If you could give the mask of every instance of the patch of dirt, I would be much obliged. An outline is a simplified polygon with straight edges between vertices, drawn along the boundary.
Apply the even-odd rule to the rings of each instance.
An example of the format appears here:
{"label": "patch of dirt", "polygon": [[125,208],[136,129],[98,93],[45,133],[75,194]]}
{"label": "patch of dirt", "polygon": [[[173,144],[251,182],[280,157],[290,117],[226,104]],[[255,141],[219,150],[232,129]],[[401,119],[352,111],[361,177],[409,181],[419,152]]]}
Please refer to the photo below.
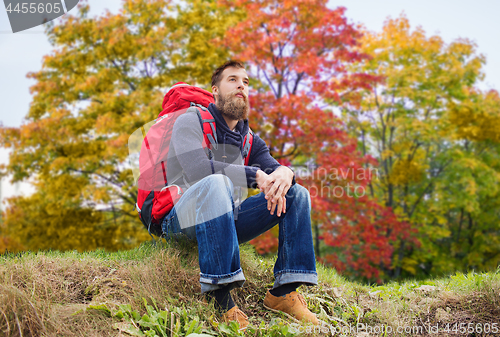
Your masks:
{"label": "patch of dirt", "polygon": [[[497,323],[500,330],[500,298],[493,299],[488,294],[482,293],[473,293],[468,295],[460,297],[443,296],[440,301],[435,303],[431,308],[429,312],[421,315],[415,323],[416,326],[436,326],[440,329],[448,329],[448,331],[442,331],[443,334],[426,332],[421,336],[443,336],[454,335],[483,336],[490,335],[480,330],[483,327]],[[475,330],[470,332],[460,333],[460,326],[470,328]]]}

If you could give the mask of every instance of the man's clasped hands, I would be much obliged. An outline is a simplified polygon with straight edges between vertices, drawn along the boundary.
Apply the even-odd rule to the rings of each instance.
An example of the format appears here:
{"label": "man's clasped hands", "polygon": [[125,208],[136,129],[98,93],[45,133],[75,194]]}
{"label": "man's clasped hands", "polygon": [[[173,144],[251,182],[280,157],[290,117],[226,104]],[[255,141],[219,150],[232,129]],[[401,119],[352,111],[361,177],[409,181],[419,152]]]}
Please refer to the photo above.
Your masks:
{"label": "man's clasped hands", "polygon": [[285,166],[281,166],[269,175],[261,170],[257,171],[256,178],[257,185],[261,192],[265,193],[265,197],[268,202],[268,209],[271,215],[276,211],[279,218],[282,213],[286,213],[286,199],[285,197],[292,184],[294,174],[292,170]]}

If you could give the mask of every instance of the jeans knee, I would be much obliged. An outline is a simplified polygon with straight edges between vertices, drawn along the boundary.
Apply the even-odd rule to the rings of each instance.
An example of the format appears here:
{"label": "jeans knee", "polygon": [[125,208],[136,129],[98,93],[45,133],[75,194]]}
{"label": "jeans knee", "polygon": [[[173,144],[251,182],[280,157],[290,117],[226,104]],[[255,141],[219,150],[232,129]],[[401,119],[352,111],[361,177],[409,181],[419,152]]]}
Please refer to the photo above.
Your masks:
{"label": "jeans knee", "polygon": [[233,187],[233,184],[231,180],[226,176],[222,174],[213,174],[204,178],[207,184],[214,188],[221,189],[225,187],[231,189],[232,191]]}
{"label": "jeans knee", "polygon": [[310,194],[308,190],[304,187],[302,185],[296,184],[289,189],[289,190],[286,197],[290,197],[294,199],[300,203],[307,203],[309,206],[311,203]]}
{"label": "jeans knee", "polygon": [[233,191],[233,184],[231,180],[227,176],[220,174],[213,174],[206,177],[202,180],[206,183],[204,185],[205,187],[203,193],[206,195],[207,199],[211,200],[215,202],[220,202],[224,200],[231,200]]}

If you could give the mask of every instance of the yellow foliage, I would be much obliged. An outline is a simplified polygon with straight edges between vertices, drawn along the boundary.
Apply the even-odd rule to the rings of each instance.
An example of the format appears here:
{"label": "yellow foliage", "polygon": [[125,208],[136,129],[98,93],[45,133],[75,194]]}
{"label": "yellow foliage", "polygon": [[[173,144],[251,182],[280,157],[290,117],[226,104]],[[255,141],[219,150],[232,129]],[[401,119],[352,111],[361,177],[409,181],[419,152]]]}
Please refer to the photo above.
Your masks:
{"label": "yellow foliage", "polygon": [[476,141],[483,141],[488,140],[496,143],[500,143],[500,100],[498,92],[493,90],[483,95],[473,92],[468,100],[460,104],[450,103],[449,119],[451,127],[455,128],[456,132],[454,139],[466,139]]}
{"label": "yellow foliage", "polygon": [[404,257],[401,262],[402,266],[402,269],[406,271],[412,275],[416,275],[417,273],[417,269],[419,262],[416,260],[408,257]]}
{"label": "yellow foliage", "polygon": [[398,185],[402,186],[411,183],[418,183],[422,178],[424,173],[422,167],[418,165],[415,161],[405,160],[397,160],[393,166],[391,172],[389,176],[389,182],[394,185]]}
{"label": "yellow foliage", "polygon": [[18,250],[26,248],[30,250],[46,250],[50,249],[87,251],[100,248],[108,250],[116,250],[132,248],[150,237],[135,214],[125,215],[118,205],[115,213],[98,211],[90,207],[80,205],[81,187],[81,181],[68,176],[61,176],[61,179],[52,180],[49,184],[45,183],[38,183],[39,191],[28,197],[17,197],[9,199],[10,207],[6,210],[4,220],[7,236],[15,242],[21,242],[24,247],[20,246],[9,247],[9,250]]}

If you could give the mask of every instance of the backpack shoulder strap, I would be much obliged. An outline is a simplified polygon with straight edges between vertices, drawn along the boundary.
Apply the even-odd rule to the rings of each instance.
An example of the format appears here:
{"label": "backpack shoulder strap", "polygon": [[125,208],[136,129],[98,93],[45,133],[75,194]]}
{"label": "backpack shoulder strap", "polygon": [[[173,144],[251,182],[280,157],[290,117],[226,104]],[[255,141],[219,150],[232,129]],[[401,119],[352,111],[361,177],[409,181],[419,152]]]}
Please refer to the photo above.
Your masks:
{"label": "backpack shoulder strap", "polygon": [[251,149],[252,147],[254,134],[252,130],[250,128],[249,131],[245,136],[244,141],[243,153],[244,161],[244,165],[247,166],[248,166],[250,155]]}
{"label": "backpack shoulder strap", "polygon": [[[200,121],[200,123],[204,136],[205,143],[209,151],[210,160],[212,156],[211,149],[218,150],[218,145],[216,133],[216,127],[215,120],[212,115],[208,109],[198,104],[191,103],[191,107],[188,109],[195,109]],[[252,147],[254,134],[250,128],[248,132],[244,138],[244,144],[243,151],[244,165],[248,166],[251,151]]]}
{"label": "backpack shoulder strap", "polygon": [[210,142],[210,144],[209,148],[217,150],[218,148],[217,136],[216,131],[216,125],[215,120],[212,115],[208,109],[201,109],[201,113],[199,108],[198,111],[202,121],[202,125],[204,136],[208,139],[207,146]]}
{"label": "backpack shoulder strap", "polygon": [[215,120],[212,115],[208,109],[200,105],[196,105],[191,102],[192,106],[185,112],[191,111],[191,108],[195,110],[198,116],[203,133],[204,137],[204,142],[203,147],[207,147],[211,158],[211,149],[218,150],[218,144],[216,134],[216,127]]}

